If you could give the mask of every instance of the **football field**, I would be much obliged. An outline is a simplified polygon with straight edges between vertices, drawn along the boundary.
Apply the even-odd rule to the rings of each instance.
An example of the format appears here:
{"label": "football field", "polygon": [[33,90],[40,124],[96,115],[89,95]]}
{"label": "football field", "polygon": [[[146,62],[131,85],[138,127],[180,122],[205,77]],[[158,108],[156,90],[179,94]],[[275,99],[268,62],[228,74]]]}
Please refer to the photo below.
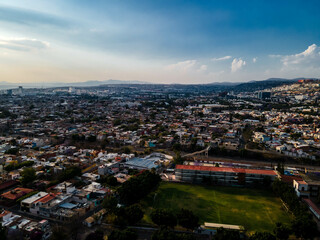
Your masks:
{"label": "football field", "polygon": [[151,222],[149,215],[153,208],[163,208],[170,209],[175,212],[182,208],[192,210],[199,218],[201,224],[208,222],[239,225],[243,225],[247,231],[272,231],[276,222],[280,222],[289,224],[290,220],[290,216],[282,209],[282,204],[279,198],[275,197],[271,190],[218,186],[214,186],[210,187],[204,186],[186,184],[162,182],[156,193],[151,194],[141,202],[147,212],[144,218],[145,222]]}

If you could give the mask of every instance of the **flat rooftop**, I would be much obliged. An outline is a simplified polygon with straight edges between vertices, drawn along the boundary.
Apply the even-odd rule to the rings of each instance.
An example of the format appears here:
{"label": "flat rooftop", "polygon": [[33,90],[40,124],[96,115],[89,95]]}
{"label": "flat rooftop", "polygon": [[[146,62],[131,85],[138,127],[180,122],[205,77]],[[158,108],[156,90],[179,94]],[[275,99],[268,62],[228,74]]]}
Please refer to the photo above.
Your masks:
{"label": "flat rooftop", "polygon": [[134,158],[126,162],[125,164],[130,167],[130,166],[135,167],[148,169],[157,168],[159,167],[159,165],[155,163],[161,159],[159,158],[154,157],[152,158],[147,158],[149,159],[143,158]]}
{"label": "flat rooftop", "polygon": [[176,169],[186,170],[203,171],[223,172],[234,173],[256,174],[265,175],[277,176],[276,172],[272,170],[268,170],[252,169],[235,168],[223,167],[210,167],[204,166],[184,165],[176,165]]}
{"label": "flat rooftop", "polygon": [[36,194],[31,196],[32,197],[27,198],[22,201],[21,202],[21,203],[30,204],[46,196],[47,195],[49,194],[45,192],[40,192]]}
{"label": "flat rooftop", "polygon": [[243,226],[237,225],[224,224],[214,223],[205,222],[204,225],[205,227],[210,228],[216,228],[214,229],[223,228],[233,230],[242,230],[244,229]]}

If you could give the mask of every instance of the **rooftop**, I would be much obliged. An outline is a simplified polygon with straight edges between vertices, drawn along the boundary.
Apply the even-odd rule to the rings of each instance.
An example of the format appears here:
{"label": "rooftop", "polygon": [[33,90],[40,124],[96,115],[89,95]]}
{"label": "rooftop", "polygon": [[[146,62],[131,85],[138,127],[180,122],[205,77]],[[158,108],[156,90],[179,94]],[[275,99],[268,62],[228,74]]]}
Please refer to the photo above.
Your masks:
{"label": "rooftop", "polygon": [[16,200],[25,195],[33,191],[32,189],[24,188],[15,188],[15,189],[2,194],[1,197],[11,200]]}
{"label": "rooftop", "polygon": [[211,223],[205,222],[204,225],[205,227],[212,228],[223,228],[233,230],[242,230],[243,228],[242,226],[238,225],[223,224],[215,223]]}
{"label": "rooftop", "polygon": [[38,200],[37,201],[37,202],[46,203],[50,201],[56,197],[58,195],[59,195],[59,193],[57,194],[51,193],[47,195]]}
{"label": "rooftop", "polygon": [[14,180],[11,180],[4,182],[0,184],[0,190],[3,190],[18,184],[18,182]]}
{"label": "rooftop", "polygon": [[159,165],[155,163],[160,159],[158,158],[147,158],[149,159],[141,158],[134,158],[126,162],[126,166],[127,165],[134,167],[147,168],[147,169],[158,168]]}
{"label": "rooftop", "polygon": [[7,215],[11,213],[10,211],[5,210],[0,213],[0,218],[2,218],[2,217]]}
{"label": "rooftop", "polygon": [[310,199],[305,198],[303,199],[307,204],[307,205],[313,209],[316,213],[320,215],[320,209],[316,206],[317,205],[313,203]]}
{"label": "rooftop", "polygon": [[42,198],[47,195],[49,194],[45,192],[40,192],[28,198],[24,199],[21,203],[30,204]]}
{"label": "rooftop", "polygon": [[275,176],[277,175],[275,171],[271,170],[250,169],[235,168],[219,167],[211,167],[203,166],[185,165],[178,165],[177,164],[176,169],[190,170],[205,171],[224,172],[242,173],[249,174],[253,174],[270,175]]}

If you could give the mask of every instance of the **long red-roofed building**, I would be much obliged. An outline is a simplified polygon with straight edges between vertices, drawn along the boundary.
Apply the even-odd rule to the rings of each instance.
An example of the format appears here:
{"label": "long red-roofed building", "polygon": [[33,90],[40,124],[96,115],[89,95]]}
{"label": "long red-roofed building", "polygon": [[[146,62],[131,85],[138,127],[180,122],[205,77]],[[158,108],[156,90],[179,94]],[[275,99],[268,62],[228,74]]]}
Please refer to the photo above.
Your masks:
{"label": "long red-roofed building", "polygon": [[209,181],[213,183],[227,185],[248,185],[263,182],[267,178],[273,181],[277,177],[277,173],[272,170],[248,169],[239,168],[219,167],[196,166],[192,165],[177,165],[175,170],[176,180],[188,182],[204,182]]}
{"label": "long red-roofed building", "polygon": [[15,189],[2,194],[1,195],[2,198],[8,201],[15,201],[29,193],[30,193],[34,190],[33,189],[25,188],[15,188]]}
{"label": "long red-roofed building", "polygon": [[315,216],[319,221],[320,219],[320,210],[317,205],[313,203],[310,199],[304,198],[303,200],[308,206],[310,210]]}

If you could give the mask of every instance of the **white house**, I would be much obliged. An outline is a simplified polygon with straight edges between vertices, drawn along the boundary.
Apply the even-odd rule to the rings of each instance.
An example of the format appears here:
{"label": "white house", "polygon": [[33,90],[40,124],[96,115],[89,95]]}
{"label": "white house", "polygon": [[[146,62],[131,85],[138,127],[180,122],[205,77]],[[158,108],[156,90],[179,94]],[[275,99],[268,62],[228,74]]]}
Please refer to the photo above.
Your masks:
{"label": "white house", "polygon": [[300,181],[294,180],[293,181],[293,186],[298,197],[309,197],[310,195],[310,194],[309,190],[308,185],[305,181],[301,180]]}

